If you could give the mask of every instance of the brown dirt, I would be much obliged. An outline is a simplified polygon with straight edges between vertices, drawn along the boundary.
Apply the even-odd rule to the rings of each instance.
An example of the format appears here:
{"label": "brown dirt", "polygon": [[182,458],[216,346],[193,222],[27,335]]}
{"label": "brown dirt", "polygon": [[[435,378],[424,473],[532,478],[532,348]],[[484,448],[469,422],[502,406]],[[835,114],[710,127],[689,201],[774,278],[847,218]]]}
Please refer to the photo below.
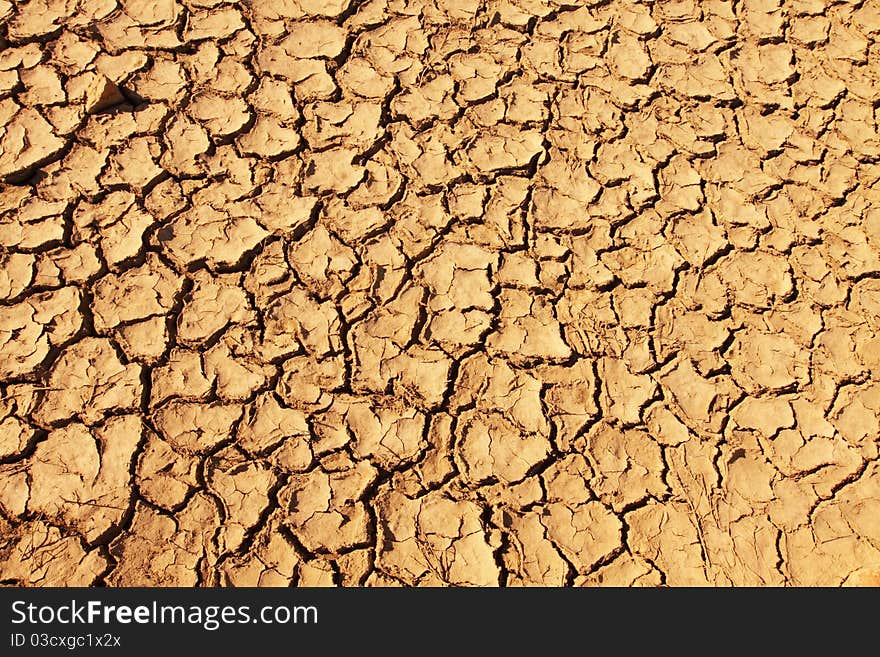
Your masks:
{"label": "brown dirt", "polygon": [[0,580],[11,585],[497,585],[874,585],[880,571],[880,135],[880,2],[673,0],[655,3],[528,0],[0,0]]}

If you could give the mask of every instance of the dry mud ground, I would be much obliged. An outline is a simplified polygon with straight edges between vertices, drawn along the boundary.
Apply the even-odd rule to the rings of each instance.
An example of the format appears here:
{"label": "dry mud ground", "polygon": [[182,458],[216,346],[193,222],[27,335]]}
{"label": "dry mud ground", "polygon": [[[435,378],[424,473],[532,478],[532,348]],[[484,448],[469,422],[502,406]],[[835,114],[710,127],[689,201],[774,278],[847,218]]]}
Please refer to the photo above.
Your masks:
{"label": "dry mud ground", "polygon": [[555,0],[0,0],[0,579],[10,585],[497,585],[876,584],[880,579],[880,207],[877,112],[880,101],[880,2],[559,2]]}

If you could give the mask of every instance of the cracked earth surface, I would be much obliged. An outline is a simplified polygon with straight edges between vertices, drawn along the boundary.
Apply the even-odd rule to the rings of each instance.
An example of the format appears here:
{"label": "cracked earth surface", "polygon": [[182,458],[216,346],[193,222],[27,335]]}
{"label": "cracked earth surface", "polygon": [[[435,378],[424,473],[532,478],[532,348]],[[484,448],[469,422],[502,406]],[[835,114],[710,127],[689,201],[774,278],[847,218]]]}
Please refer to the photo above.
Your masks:
{"label": "cracked earth surface", "polygon": [[767,0],[561,3],[549,0],[0,0],[0,579],[8,585],[823,585],[880,583],[880,134],[880,1]]}

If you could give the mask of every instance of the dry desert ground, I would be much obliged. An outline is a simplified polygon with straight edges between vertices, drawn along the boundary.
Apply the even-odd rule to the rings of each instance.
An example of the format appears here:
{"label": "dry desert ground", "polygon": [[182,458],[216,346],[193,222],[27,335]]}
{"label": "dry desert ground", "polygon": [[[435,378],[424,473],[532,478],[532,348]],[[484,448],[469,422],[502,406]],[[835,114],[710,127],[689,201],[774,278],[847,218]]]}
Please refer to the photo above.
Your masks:
{"label": "dry desert ground", "polygon": [[880,1],[740,0],[588,1],[520,0],[0,0],[0,582],[13,586],[390,585],[860,585],[880,583],[880,136]]}

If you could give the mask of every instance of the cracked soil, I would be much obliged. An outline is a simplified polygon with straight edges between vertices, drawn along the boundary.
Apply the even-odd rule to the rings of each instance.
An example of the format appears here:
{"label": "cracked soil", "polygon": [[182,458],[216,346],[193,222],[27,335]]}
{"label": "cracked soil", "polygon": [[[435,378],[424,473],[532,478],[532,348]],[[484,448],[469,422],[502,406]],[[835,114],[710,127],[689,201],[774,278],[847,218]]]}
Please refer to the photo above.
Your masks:
{"label": "cracked soil", "polygon": [[0,0],[0,580],[7,585],[347,585],[878,585],[880,577],[880,0],[665,0],[661,2],[518,0]]}

